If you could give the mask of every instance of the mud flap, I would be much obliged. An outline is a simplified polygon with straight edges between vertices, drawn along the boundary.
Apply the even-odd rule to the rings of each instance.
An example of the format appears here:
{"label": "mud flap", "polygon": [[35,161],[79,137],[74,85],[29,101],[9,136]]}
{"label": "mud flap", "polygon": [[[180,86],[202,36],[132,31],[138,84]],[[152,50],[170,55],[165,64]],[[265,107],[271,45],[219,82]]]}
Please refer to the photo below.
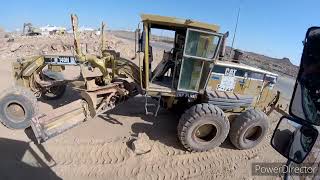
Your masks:
{"label": "mud flap", "polygon": [[78,100],[71,103],[56,109],[47,114],[38,115],[33,118],[32,117],[31,126],[33,131],[38,142],[39,143],[43,142],[66,131],[71,128],[86,120],[88,116],[87,117],[88,112],[87,103],[83,100]]}

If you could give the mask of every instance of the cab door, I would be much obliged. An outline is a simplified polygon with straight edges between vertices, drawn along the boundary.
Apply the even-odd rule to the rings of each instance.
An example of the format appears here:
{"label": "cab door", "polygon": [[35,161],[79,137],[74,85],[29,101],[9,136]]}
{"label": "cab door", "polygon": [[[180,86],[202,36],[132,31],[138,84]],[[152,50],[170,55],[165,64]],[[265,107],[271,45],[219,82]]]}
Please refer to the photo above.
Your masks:
{"label": "cab door", "polygon": [[214,60],[216,57],[220,46],[222,35],[212,32],[188,28],[187,31],[186,39],[181,67],[180,72],[177,91],[193,92],[195,93],[200,92],[204,92],[204,90],[211,72],[213,65]]}

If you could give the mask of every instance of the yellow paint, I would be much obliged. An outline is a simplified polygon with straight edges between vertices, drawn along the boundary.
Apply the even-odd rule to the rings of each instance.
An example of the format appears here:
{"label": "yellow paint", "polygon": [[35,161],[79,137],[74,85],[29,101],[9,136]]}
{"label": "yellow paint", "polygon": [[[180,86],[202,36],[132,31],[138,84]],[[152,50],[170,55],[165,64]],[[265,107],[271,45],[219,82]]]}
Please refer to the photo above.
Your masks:
{"label": "yellow paint", "polygon": [[145,38],[145,47],[144,58],[145,68],[144,73],[145,71],[145,80],[146,90],[148,90],[149,84],[149,38],[148,40],[149,33],[148,24],[144,24]]}
{"label": "yellow paint", "polygon": [[[259,95],[260,91],[260,86],[262,86],[262,81],[251,79],[247,79],[243,85],[241,85],[239,81],[241,81],[244,79],[240,78],[236,78],[236,80],[235,87],[233,92],[237,94],[248,95],[256,96]],[[219,83],[220,85],[220,80],[211,79],[213,78],[211,77],[210,76],[207,87],[208,90],[216,90],[218,85]]]}
{"label": "yellow paint", "polygon": [[170,26],[175,27],[185,27],[183,28],[191,27],[199,29],[203,29],[208,30],[215,32],[218,32],[220,28],[218,25],[213,24],[209,24],[192,20],[188,19],[183,19],[172,17],[163,16],[148,14],[143,14],[142,13],[141,18],[143,22],[149,21],[148,22],[157,24],[162,25]]}

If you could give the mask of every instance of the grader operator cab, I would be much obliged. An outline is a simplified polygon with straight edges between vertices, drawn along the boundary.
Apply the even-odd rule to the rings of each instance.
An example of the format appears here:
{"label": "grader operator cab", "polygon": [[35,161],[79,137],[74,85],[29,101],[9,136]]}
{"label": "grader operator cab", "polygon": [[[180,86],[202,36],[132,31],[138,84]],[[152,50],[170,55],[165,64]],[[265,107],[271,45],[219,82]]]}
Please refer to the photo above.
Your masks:
{"label": "grader operator cab", "polygon": [[[206,24],[193,21],[153,15],[142,15],[143,31],[138,42],[139,42],[139,51],[144,53],[143,60],[140,67],[141,75],[144,82],[141,87],[146,91],[146,96],[156,97],[164,102],[166,107],[171,108],[175,101],[178,101],[180,97],[186,97],[191,100],[193,97],[195,100],[198,94],[204,94],[214,62],[217,56],[223,35],[218,33],[219,26]],[[164,51],[163,57],[160,63],[158,63],[156,67],[152,67],[153,54],[150,37],[153,29],[170,30],[174,32],[173,48],[169,52]],[[148,104],[146,104],[146,110],[148,114],[152,114],[148,110]],[[157,114],[158,107],[153,114]]]}
{"label": "grader operator cab", "polygon": [[[276,97],[272,90],[273,86],[276,82],[277,75],[260,69],[237,63],[218,60],[218,56],[224,36],[219,31],[219,26],[194,21],[154,15],[142,15],[143,31],[137,30],[136,35],[137,50],[136,51],[139,61],[138,65],[129,60],[120,57],[120,53],[105,49],[103,37],[103,24],[101,30],[101,55],[87,55],[82,53],[79,40],[77,16],[71,15],[74,37],[75,56],[43,56],[19,60],[13,64],[14,70],[14,77],[18,86],[9,89],[2,94],[0,108],[0,121],[8,127],[14,129],[25,128],[31,125],[39,142],[42,142],[67,130],[81,122],[95,117],[113,108],[118,104],[139,93],[145,97],[145,112],[156,116],[161,105],[165,109],[180,108],[182,113],[177,130],[178,136],[183,146],[190,151],[206,151],[218,146],[229,136],[232,143],[239,149],[246,149],[254,147],[262,141],[267,132],[268,126],[268,121],[265,113],[269,106],[275,106],[280,97],[278,92]],[[84,86],[78,87],[82,98],[45,114],[38,113],[37,103],[34,95],[57,98],[63,94],[67,82],[44,73],[43,69],[47,67],[51,72],[64,70],[64,66],[80,66]],[[153,43],[150,37],[152,29],[159,29],[170,30],[174,32],[173,45],[171,50],[164,52],[162,60],[158,63],[153,58]]]}

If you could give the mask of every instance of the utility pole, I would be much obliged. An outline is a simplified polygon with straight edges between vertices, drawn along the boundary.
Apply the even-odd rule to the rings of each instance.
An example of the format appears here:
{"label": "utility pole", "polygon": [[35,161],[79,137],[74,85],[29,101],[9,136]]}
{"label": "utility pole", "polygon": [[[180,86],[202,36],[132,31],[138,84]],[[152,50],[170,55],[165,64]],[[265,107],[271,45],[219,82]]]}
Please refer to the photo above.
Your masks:
{"label": "utility pole", "polygon": [[234,31],[232,41],[230,52],[230,56],[231,56],[233,49],[235,39],[238,26],[239,19],[240,15],[241,8],[242,0],[240,0],[240,1],[237,14],[236,22]]}

